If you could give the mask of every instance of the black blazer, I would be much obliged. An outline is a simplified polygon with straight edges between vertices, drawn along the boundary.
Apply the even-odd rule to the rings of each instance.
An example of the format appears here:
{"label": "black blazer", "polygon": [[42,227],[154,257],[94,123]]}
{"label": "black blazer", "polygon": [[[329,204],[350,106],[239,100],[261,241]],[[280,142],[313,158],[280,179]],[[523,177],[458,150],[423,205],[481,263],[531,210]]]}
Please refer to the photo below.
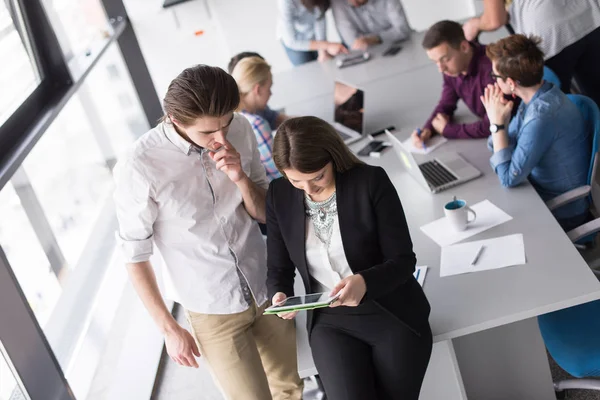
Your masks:
{"label": "black blazer", "polygon": [[[390,313],[419,335],[429,330],[428,319],[430,307],[421,287],[413,277],[416,261],[403,209],[395,188],[382,168],[360,164],[343,173],[336,173],[337,208],[342,241],[347,260],[352,271],[363,276],[367,289],[364,301],[372,300],[386,311]],[[307,293],[312,293],[306,259],[305,243],[306,231],[304,192],[296,188],[284,177],[271,182],[267,195],[267,238],[268,260],[267,286],[271,297],[278,291],[292,297],[295,268],[300,272]],[[308,313],[308,332],[312,330],[312,312]]]}

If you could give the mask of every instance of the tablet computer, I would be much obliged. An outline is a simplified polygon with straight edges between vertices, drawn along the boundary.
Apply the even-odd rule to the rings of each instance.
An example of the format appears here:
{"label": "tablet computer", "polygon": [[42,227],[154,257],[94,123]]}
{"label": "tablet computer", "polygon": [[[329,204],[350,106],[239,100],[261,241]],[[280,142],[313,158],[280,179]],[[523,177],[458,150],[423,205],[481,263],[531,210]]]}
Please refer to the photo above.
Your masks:
{"label": "tablet computer", "polygon": [[327,307],[335,301],[338,297],[338,295],[332,297],[327,293],[318,293],[306,295],[289,297],[282,302],[271,306],[264,310],[264,314],[273,314],[313,309]]}

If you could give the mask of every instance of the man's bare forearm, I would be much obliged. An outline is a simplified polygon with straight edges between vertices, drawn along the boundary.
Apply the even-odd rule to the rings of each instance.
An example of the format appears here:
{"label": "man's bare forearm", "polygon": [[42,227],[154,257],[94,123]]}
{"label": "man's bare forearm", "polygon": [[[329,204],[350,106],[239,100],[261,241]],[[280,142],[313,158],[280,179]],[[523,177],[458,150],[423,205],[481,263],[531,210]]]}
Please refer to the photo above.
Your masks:
{"label": "man's bare forearm", "polygon": [[246,210],[251,217],[261,223],[266,223],[266,190],[260,187],[250,180],[251,179],[247,177],[237,182],[237,185],[240,190]]}
{"label": "man's bare forearm", "polygon": [[158,287],[155,274],[149,261],[146,262],[132,263],[127,264],[128,273],[135,289],[142,302],[161,331],[164,334],[174,329],[178,324],[167,308]]}

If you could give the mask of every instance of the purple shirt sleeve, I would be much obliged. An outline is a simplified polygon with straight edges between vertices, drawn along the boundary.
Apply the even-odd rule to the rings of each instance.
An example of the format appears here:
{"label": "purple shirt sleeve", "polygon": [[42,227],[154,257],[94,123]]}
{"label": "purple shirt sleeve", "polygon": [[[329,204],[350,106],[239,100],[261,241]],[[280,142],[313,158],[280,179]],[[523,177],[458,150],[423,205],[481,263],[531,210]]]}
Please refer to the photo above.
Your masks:
{"label": "purple shirt sleeve", "polygon": [[443,133],[442,133],[444,137],[454,139],[479,138],[487,138],[490,134],[489,128],[490,124],[487,114],[483,119],[477,122],[472,123],[468,124],[461,124],[457,123],[449,122],[444,129]]}
{"label": "purple shirt sleeve", "polygon": [[432,130],[434,132],[431,122],[438,113],[442,113],[447,115],[451,117],[456,109],[459,97],[456,91],[449,78],[444,74],[443,81],[443,86],[441,99],[436,107],[430,117],[424,125],[424,128]]}

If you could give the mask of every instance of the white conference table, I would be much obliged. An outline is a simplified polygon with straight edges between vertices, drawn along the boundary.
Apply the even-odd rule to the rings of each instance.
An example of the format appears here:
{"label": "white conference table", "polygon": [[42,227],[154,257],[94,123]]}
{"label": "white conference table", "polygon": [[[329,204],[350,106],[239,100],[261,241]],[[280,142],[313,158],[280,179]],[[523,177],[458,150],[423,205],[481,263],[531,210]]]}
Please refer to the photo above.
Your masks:
{"label": "white conference table", "polygon": [[[482,177],[435,195],[425,190],[411,178],[392,149],[388,149],[380,159],[364,158],[365,162],[384,167],[396,187],[404,207],[419,265],[430,266],[423,288],[432,306],[430,321],[434,337],[434,350],[420,399],[548,399],[555,398],[544,345],[537,326],[536,316],[600,298],[600,284],[530,184],[526,183],[512,190],[501,187],[489,163],[490,154],[484,140],[453,140],[442,146],[425,158],[454,150],[484,173]],[[420,227],[443,216],[443,206],[453,195],[465,199],[472,205],[487,198],[514,218],[510,221],[467,239],[469,241],[520,233],[524,236],[527,265],[441,278],[439,274],[440,247],[421,231]],[[389,125],[396,125],[398,138],[404,139],[427,118],[439,98],[442,79],[433,64],[362,84],[365,91],[365,114],[367,131],[374,131]],[[286,107],[288,115],[314,115],[331,122],[333,113],[332,92]],[[303,377],[316,373],[307,340],[304,315],[300,315],[298,321],[299,370]],[[460,118],[474,120],[462,104],[457,112]],[[366,139],[351,146],[356,151],[366,144]],[[298,292],[302,291],[302,285],[297,281]]]}
{"label": "white conference table", "polygon": [[[273,94],[269,104],[274,108],[288,107],[332,92],[335,79],[362,87],[366,83],[396,75],[432,64],[421,45],[425,32],[412,33],[410,38],[401,43],[402,50],[394,56],[384,57],[383,52],[388,48],[390,44],[382,44],[369,49],[372,59],[364,63],[341,69],[337,68],[333,60],[325,63],[316,62],[308,63],[276,74],[274,78]],[[503,28],[495,32],[481,34],[480,39],[481,43],[489,43],[507,35],[507,31]]]}

